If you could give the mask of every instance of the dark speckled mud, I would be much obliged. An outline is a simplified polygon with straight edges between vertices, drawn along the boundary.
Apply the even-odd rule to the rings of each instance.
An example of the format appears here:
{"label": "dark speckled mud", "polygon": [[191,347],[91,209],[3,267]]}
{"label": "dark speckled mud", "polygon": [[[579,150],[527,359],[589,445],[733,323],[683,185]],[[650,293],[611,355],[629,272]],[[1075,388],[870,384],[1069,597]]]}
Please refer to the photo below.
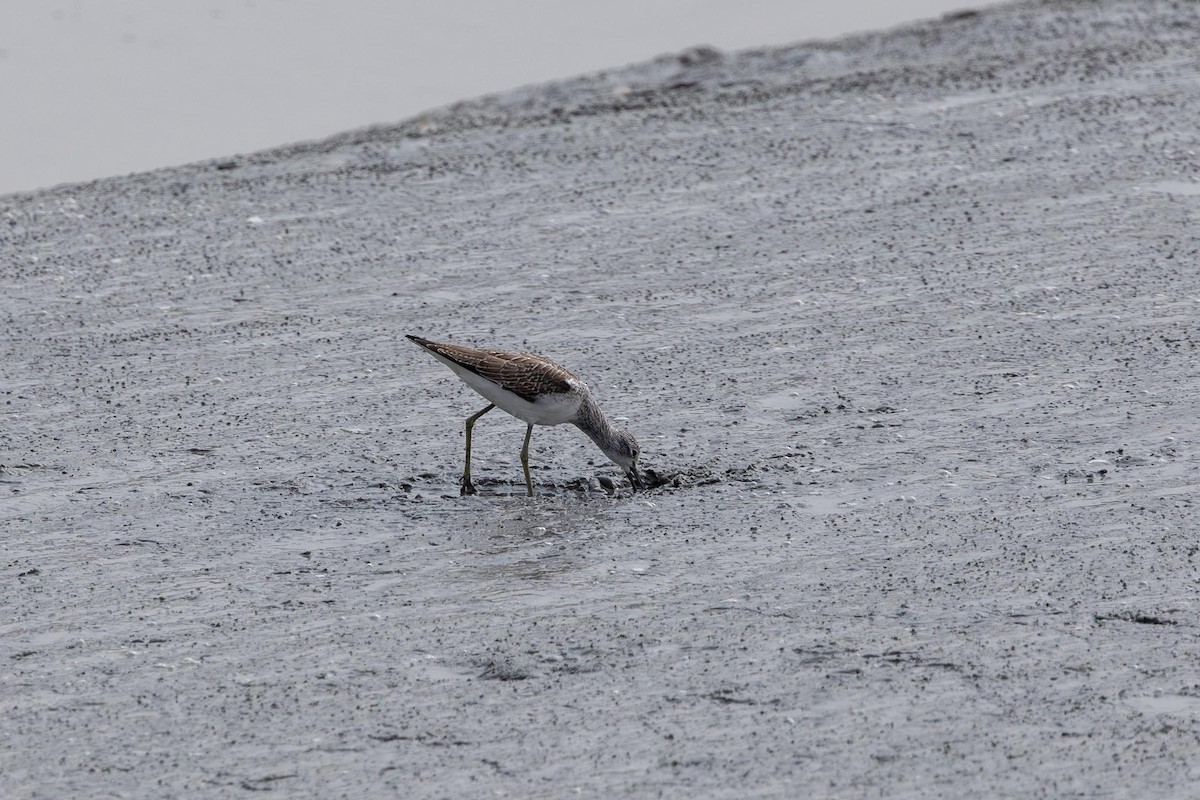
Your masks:
{"label": "dark speckled mud", "polygon": [[[7,798],[302,798],[1191,797],[1200,783],[1200,528],[1197,524],[1200,267],[1200,4],[1150,1],[1028,3],[840,41],[734,54],[701,49],[612,72],[465,103],[414,121],[263,153],[0,199],[0,796]],[[493,412],[474,429],[476,498],[458,497],[463,421],[480,400],[402,337],[406,331],[466,344],[536,351],[569,365],[639,438],[658,489],[631,497],[613,466],[572,426],[538,430],[531,459],[539,497],[522,497],[520,422]]]}

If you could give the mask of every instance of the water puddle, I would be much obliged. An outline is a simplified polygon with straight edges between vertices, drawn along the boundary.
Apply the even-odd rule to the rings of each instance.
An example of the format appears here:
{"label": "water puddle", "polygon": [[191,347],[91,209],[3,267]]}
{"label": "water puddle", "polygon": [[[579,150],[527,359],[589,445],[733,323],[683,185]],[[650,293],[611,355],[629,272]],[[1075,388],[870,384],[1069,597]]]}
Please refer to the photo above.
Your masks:
{"label": "water puddle", "polygon": [[1128,705],[1143,713],[1150,714],[1162,714],[1200,719],[1200,697],[1187,695],[1171,694],[1131,698],[1127,700]]}
{"label": "water puddle", "polygon": [[1154,192],[1165,193],[1184,196],[1200,196],[1200,181],[1167,180],[1145,187],[1145,190]]}

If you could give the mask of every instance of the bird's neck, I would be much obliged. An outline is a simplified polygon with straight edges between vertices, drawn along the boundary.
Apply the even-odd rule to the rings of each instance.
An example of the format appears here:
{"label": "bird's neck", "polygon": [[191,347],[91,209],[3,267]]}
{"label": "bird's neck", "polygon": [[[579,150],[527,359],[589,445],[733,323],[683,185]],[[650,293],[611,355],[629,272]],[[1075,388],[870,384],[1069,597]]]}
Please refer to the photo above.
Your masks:
{"label": "bird's neck", "polygon": [[607,454],[618,449],[620,439],[617,429],[612,426],[599,407],[590,395],[586,395],[581,404],[577,417],[574,422],[599,448]]}

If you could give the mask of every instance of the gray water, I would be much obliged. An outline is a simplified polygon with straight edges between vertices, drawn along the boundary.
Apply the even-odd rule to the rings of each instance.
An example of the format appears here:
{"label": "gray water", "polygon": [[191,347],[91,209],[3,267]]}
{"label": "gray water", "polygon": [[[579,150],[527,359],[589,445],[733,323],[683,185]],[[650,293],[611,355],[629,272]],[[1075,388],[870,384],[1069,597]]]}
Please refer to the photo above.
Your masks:
{"label": "gray water", "polygon": [[[1163,2],[1026,4],[875,35],[738,54],[695,50],[599,76],[509,94],[321,143],[0,199],[3,413],[0,442],[4,617],[0,625],[0,796],[225,797],[266,789],[288,797],[1185,797],[1195,787],[1200,708],[1196,612],[1196,196],[1198,6]],[[461,499],[462,421],[484,403],[402,334],[548,354],[587,379],[604,410],[637,433],[648,465],[671,482],[641,495],[590,488],[620,473],[572,426],[535,430],[532,452],[537,497],[526,500],[518,457],[524,424],[495,411],[475,427],[473,472],[481,495]]]}

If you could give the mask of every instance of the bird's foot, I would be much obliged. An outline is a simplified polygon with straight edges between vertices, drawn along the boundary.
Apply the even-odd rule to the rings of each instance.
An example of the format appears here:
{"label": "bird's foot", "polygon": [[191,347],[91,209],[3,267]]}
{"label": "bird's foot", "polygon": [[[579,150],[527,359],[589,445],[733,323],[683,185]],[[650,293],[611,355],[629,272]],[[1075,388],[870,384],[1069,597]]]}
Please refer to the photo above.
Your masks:
{"label": "bird's foot", "polygon": [[461,485],[460,492],[460,496],[476,495],[478,493],[476,488],[472,482],[468,479],[464,479]]}

